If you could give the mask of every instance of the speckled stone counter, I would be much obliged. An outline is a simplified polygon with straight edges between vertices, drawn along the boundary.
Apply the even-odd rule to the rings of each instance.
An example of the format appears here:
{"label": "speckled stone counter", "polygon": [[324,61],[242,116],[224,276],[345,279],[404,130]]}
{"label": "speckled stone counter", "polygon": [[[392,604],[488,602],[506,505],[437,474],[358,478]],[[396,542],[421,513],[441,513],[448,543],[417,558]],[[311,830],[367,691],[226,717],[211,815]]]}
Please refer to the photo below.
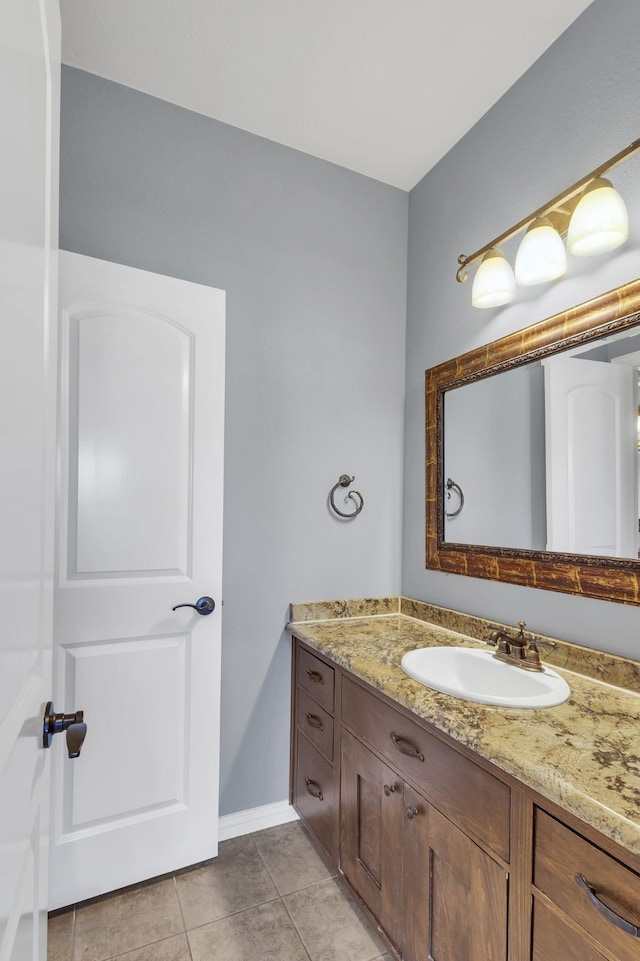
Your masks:
{"label": "speckled stone counter", "polygon": [[451,645],[478,647],[490,629],[501,624],[420,602],[398,597],[292,605],[289,632],[435,727],[634,853],[640,854],[640,663],[528,632],[539,643],[542,659],[566,678],[572,692],[569,701],[557,707],[533,710],[505,709],[462,700],[431,690],[408,677],[399,666],[404,653],[418,647]]}

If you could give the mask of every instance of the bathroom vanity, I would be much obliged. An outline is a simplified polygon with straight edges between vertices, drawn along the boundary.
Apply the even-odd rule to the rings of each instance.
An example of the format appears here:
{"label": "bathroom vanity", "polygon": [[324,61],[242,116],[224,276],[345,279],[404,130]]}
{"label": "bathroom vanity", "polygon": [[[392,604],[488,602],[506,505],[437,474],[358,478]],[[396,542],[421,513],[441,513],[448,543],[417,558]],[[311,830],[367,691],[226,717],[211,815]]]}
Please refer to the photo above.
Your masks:
{"label": "bathroom vanity", "polygon": [[[640,664],[535,635],[543,659],[565,674],[572,692],[568,703],[544,710],[513,710],[476,704],[433,691],[410,678],[399,668],[402,655],[413,648],[448,644],[478,647],[493,625],[485,621],[405,599],[292,605],[293,646],[291,800],[305,825],[382,932],[395,955],[409,961],[636,961],[640,956],[640,760],[635,746],[640,718]],[[570,662],[578,673],[562,671]]]}

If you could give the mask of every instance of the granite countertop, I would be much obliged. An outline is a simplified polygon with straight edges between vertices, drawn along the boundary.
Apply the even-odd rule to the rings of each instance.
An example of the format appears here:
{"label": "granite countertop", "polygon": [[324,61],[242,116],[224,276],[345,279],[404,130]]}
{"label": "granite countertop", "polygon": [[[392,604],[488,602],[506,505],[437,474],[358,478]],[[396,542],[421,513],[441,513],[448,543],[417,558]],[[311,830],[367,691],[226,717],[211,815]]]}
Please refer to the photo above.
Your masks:
{"label": "granite countertop", "polygon": [[470,702],[431,690],[408,677],[399,666],[404,653],[418,647],[451,645],[487,648],[481,640],[497,623],[404,598],[379,599],[292,605],[289,632],[435,727],[632,852],[640,855],[640,663],[531,633],[539,645],[542,659],[566,679],[572,692],[569,701],[547,709],[511,709]]}

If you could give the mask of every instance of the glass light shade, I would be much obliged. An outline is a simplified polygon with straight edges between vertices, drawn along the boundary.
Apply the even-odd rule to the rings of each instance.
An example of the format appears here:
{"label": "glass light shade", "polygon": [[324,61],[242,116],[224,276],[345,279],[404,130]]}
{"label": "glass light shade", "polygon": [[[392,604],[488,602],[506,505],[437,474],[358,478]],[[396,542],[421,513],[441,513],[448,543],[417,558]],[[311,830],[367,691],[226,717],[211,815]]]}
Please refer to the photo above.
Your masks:
{"label": "glass light shade", "polygon": [[475,274],[472,291],[472,306],[479,308],[488,308],[500,306],[512,301],[515,295],[515,277],[512,269],[505,256],[495,249],[491,249],[484,256]]}
{"label": "glass light shade", "polygon": [[536,218],[529,227],[518,249],[515,264],[515,278],[518,285],[526,286],[544,283],[558,278],[566,272],[567,264],[565,248],[560,236],[547,218]]}
{"label": "glass light shade", "polygon": [[588,256],[614,249],[626,241],[629,233],[628,216],[625,205],[621,197],[609,181],[603,178],[597,178],[587,187],[571,218],[568,231],[567,244],[569,252],[577,256]]}

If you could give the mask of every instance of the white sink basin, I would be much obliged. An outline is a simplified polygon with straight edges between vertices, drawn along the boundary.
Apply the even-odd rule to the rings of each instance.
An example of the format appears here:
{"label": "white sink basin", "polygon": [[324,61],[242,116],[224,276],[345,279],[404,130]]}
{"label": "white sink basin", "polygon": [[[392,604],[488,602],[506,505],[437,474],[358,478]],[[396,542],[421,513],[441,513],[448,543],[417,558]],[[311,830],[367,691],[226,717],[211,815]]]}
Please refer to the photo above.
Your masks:
{"label": "white sink basin", "polygon": [[456,647],[432,647],[416,649],[405,654],[401,662],[402,669],[410,676],[428,687],[455,697],[487,704],[518,708],[539,708],[555,706],[567,700],[571,694],[567,682],[555,672],[544,666],[543,672],[533,672],[497,660],[490,651]]}

